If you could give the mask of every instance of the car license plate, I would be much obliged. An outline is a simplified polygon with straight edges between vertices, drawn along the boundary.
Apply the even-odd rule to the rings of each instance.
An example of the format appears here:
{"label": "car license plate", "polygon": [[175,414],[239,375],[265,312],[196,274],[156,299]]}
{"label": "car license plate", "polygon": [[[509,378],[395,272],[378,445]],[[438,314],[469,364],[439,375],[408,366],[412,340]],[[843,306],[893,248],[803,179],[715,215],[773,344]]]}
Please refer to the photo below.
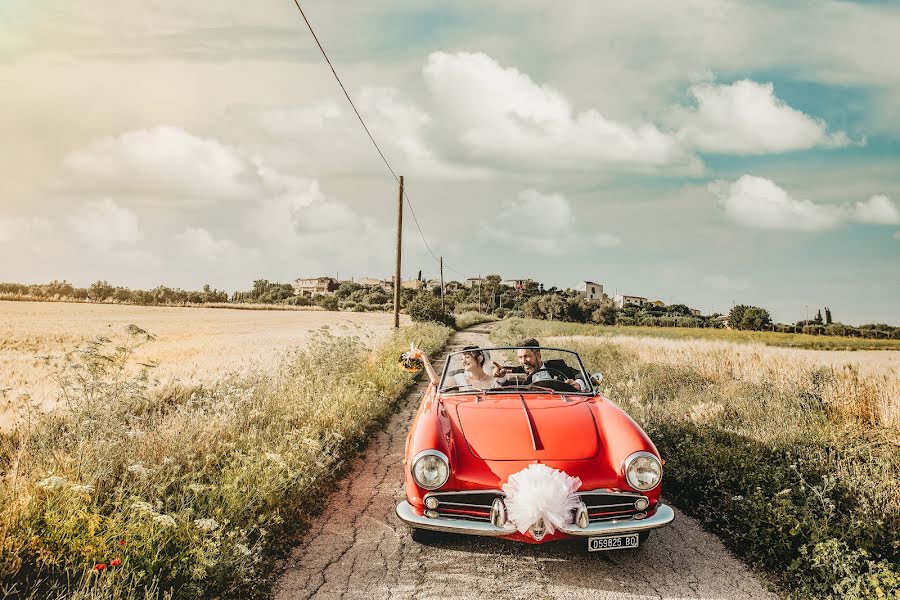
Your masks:
{"label": "car license plate", "polygon": [[588,551],[600,551],[631,548],[637,548],[639,545],[639,535],[637,533],[619,536],[592,537],[588,538]]}

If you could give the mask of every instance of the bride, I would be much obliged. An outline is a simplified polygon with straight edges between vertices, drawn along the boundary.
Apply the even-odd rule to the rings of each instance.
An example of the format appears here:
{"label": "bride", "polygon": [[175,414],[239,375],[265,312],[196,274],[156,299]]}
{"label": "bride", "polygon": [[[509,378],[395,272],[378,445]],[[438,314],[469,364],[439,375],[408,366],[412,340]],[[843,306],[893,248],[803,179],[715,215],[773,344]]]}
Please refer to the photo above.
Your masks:
{"label": "bride", "polygon": [[[463,371],[448,376],[444,388],[457,386],[461,389],[472,388],[479,390],[491,389],[500,387],[498,380],[483,369],[487,361],[487,353],[476,346],[465,346],[461,355]],[[421,359],[433,385],[437,386],[440,380],[424,351],[415,347],[409,357]]]}

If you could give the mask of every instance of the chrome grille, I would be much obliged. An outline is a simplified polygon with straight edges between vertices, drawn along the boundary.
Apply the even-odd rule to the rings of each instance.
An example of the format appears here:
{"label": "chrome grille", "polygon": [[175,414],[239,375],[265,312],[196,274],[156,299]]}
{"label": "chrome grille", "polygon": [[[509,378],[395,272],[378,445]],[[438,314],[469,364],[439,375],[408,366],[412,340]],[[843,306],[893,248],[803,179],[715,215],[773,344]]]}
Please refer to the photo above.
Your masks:
{"label": "chrome grille", "polygon": [[641,494],[632,492],[621,492],[609,490],[594,490],[585,492],[577,492],[581,500],[586,506],[588,511],[589,522],[593,523],[621,519],[630,519],[638,515],[645,514],[649,507],[642,510],[637,510],[634,505],[636,500],[646,497]]}
{"label": "chrome grille", "polygon": [[440,492],[426,494],[423,501],[427,502],[429,498],[435,498],[438,502],[438,506],[434,510],[442,517],[490,522],[492,504],[497,497],[504,498],[505,494],[499,490],[487,490],[482,491]]}

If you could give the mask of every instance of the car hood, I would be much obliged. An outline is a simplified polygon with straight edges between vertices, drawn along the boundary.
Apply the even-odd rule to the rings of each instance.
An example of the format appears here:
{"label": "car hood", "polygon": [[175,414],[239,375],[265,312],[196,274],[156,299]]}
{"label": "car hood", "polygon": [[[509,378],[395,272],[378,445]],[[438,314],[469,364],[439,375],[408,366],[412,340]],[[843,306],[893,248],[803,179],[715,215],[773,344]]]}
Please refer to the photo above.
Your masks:
{"label": "car hood", "polygon": [[456,406],[457,419],[471,453],[484,460],[585,460],[593,458],[598,454],[599,444],[598,430],[590,408],[583,402],[576,402],[532,400],[517,397],[511,398],[460,403]]}

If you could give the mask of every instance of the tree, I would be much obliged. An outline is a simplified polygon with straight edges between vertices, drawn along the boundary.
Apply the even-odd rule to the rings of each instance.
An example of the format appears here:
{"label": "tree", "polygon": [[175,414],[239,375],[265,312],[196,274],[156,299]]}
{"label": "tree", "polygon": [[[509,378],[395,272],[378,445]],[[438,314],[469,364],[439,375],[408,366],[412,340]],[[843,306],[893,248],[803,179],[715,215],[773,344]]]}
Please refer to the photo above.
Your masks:
{"label": "tree", "polygon": [[317,295],[314,299],[314,303],[328,311],[337,311],[339,307],[338,298],[334,295],[326,295]]}
{"label": "tree", "polygon": [[420,322],[437,322],[455,329],[455,320],[452,315],[442,309],[440,300],[432,294],[427,292],[421,292],[412,299],[407,306],[407,312],[413,321]]}
{"label": "tree", "polygon": [[822,325],[823,323],[822,311],[819,309],[815,318],[814,319],[814,323],[818,325]]}
{"label": "tree", "polygon": [[618,311],[613,305],[604,305],[597,309],[592,314],[592,321],[600,324],[609,325],[613,325],[615,324]]}
{"label": "tree", "polygon": [[106,281],[97,281],[91,285],[88,291],[88,296],[91,300],[98,301],[104,301],[113,295],[115,288]]}
{"label": "tree", "polygon": [[832,322],[832,317],[830,309],[827,307],[825,307],[825,324],[827,325],[831,325],[833,321]]}
{"label": "tree", "polygon": [[729,314],[729,322],[732,328],[743,330],[762,330],[768,327],[771,322],[771,316],[767,310],[759,307],[744,305],[736,305],[731,310]]}

